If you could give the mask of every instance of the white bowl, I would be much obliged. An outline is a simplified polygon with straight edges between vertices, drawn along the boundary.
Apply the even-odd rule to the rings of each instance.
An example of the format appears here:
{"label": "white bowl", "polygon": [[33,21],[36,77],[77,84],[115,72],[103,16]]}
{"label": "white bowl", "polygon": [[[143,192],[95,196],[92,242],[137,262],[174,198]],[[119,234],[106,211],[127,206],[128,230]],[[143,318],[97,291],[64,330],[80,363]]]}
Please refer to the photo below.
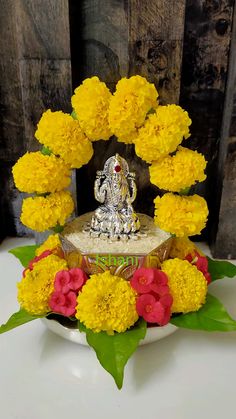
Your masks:
{"label": "white bowl", "polygon": [[[45,318],[42,319],[42,321],[46,326],[50,330],[56,334],[66,339],[81,345],[88,346],[85,333],[81,332],[77,329],[72,329],[65,326],[61,325],[58,321]],[[178,328],[170,323],[165,326],[161,327],[152,327],[148,328],[145,338],[138,345],[143,345],[151,343],[159,340],[175,332]]]}

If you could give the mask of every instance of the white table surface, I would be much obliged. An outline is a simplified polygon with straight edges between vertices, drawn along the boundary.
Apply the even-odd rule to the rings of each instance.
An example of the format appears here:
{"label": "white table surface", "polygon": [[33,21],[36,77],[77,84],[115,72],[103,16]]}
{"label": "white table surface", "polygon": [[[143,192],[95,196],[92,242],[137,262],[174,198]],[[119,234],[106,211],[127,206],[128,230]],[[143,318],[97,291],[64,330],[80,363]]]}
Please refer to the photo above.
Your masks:
{"label": "white table surface", "polygon": [[[102,419],[160,419],[230,419],[236,417],[236,333],[209,333],[179,330],[174,334],[158,342],[139,348],[126,367],[124,385],[121,391],[117,390],[112,378],[102,368],[97,361],[94,353],[91,349],[66,341],[47,330],[39,319],[0,336],[0,419],[67,419],[71,418]],[[0,284],[1,290],[0,323],[4,322],[17,308],[15,283],[20,280],[22,269],[19,263],[7,250],[17,246],[31,244],[31,239],[5,239],[0,246]],[[222,300],[231,314],[236,318],[236,280],[226,279],[210,285],[210,292]]]}

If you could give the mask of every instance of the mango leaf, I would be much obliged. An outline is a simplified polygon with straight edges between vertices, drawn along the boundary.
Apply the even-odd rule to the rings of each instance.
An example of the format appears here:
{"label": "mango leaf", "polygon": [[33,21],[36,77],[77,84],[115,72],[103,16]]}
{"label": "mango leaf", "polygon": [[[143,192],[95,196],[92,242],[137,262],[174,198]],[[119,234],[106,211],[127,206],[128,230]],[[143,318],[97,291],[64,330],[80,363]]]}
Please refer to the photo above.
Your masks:
{"label": "mango leaf", "polygon": [[198,311],[180,315],[172,318],[171,323],[179,327],[191,329],[195,330],[216,331],[236,331],[236,321],[230,317],[226,310],[220,301],[215,297],[209,294],[208,293],[205,305],[201,307]]}
{"label": "mango leaf", "polygon": [[123,333],[116,333],[113,335],[109,335],[105,332],[96,333],[86,328],[86,336],[88,344],[95,350],[97,357],[103,368],[109,372],[113,377],[118,388],[122,388],[124,373],[124,368],[128,360],[137,348],[139,341],[145,337],[147,324],[143,319],[140,319],[133,328]]}
{"label": "mango leaf", "polygon": [[78,320],[77,322],[77,326],[80,332],[85,332],[85,334],[87,330],[84,324]]}
{"label": "mango leaf", "polygon": [[13,329],[19,326],[36,319],[38,318],[45,317],[43,316],[38,316],[32,315],[27,312],[23,309],[21,308],[18,312],[14,313],[8,320],[6,323],[0,326],[0,334],[4,333]]}
{"label": "mango leaf", "polygon": [[17,247],[13,249],[9,250],[9,253],[13,254],[14,256],[20,260],[21,264],[25,267],[27,267],[30,261],[31,260],[35,257],[35,253],[36,249],[40,246],[36,245],[28,245],[30,246],[25,246]]}
{"label": "mango leaf", "polygon": [[232,278],[236,276],[236,266],[230,262],[228,261],[222,261],[214,260],[209,257],[207,257],[208,261],[208,271],[209,271],[211,275],[212,281],[226,277]]}

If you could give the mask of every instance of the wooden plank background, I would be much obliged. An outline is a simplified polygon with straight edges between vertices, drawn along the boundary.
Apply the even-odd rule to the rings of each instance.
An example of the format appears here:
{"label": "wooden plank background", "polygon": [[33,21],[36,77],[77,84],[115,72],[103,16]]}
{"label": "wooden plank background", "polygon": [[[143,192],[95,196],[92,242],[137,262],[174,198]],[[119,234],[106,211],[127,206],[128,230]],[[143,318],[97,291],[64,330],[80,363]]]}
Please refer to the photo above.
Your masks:
{"label": "wooden plank background", "polygon": [[[42,111],[48,108],[70,111],[70,98],[72,90],[86,77],[97,75],[113,90],[116,83],[121,77],[139,74],[154,82],[159,92],[161,103],[180,103],[189,113],[193,121],[191,139],[188,144],[202,152],[208,160],[208,181],[193,189],[207,198],[212,214],[204,237],[210,240],[217,256],[236,257],[236,232],[230,226],[235,225],[236,209],[235,167],[236,163],[235,149],[236,103],[233,94],[235,90],[235,60],[232,53],[229,65],[230,52],[235,46],[235,36],[232,32],[234,5],[234,0],[210,1],[206,0],[101,0],[0,0],[0,186],[2,193],[0,197],[1,238],[8,234],[30,234],[19,222],[19,216],[22,197],[14,188],[11,176],[11,166],[26,149],[36,150],[38,146],[34,139],[35,128]],[[147,167],[134,153],[133,147],[117,143],[115,139],[108,144],[101,141],[95,143],[95,154],[89,165],[77,171],[78,201],[79,214],[96,207],[93,197],[93,183],[96,170],[100,169],[108,157],[116,152],[122,153],[128,160],[132,170],[136,171],[139,191],[136,207],[138,211],[153,214],[153,199],[159,191],[150,185]]]}
{"label": "wooden plank background", "polygon": [[0,105],[1,109],[0,134],[0,176],[5,186],[1,198],[1,206],[6,222],[1,225],[1,235],[10,234],[28,235],[32,233],[19,222],[23,194],[19,193],[14,187],[11,175],[11,168],[19,156],[23,155],[26,150],[36,150],[39,146],[34,137],[34,133],[37,122],[45,109],[50,108],[54,110],[59,109],[70,111],[71,80],[70,38],[69,29],[69,12],[67,0],[0,0]]}

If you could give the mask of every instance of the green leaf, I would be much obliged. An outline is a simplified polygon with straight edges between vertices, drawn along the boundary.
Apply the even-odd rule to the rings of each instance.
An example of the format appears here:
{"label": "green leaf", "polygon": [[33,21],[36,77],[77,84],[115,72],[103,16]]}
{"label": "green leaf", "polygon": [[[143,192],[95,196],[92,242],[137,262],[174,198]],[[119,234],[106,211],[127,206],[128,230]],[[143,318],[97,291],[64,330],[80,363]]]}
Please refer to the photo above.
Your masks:
{"label": "green leaf", "polygon": [[87,330],[85,326],[85,325],[78,320],[77,322],[77,326],[80,332],[85,332],[85,334]]}
{"label": "green leaf", "polygon": [[148,109],[150,110],[146,113],[149,115],[150,114],[154,114],[156,112],[154,108],[150,108],[152,109]]}
{"label": "green leaf", "polygon": [[38,318],[45,317],[43,316],[38,316],[32,315],[27,312],[23,309],[21,308],[20,310],[12,315],[6,323],[0,326],[0,334],[4,333],[13,329],[19,326],[36,319]]}
{"label": "green leaf", "polygon": [[30,261],[31,260],[35,257],[35,253],[36,249],[40,246],[36,245],[31,245],[27,246],[23,246],[19,247],[9,250],[9,253],[13,254],[14,256],[20,260],[21,264],[25,267],[27,267]]}
{"label": "green leaf", "polygon": [[171,319],[171,323],[179,327],[197,330],[214,331],[236,331],[236,321],[230,317],[226,310],[220,301],[215,297],[209,294],[208,293],[205,305],[201,307],[198,311],[180,315]]}
{"label": "green leaf", "polygon": [[179,195],[188,195],[190,190],[190,187],[185,187],[187,188],[182,189],[179,191]]}
{"label": "green leaf", "polygon": [[71,114],[72,118],[74,119],[78,119],[77,116],[76,112],[75,111],[74,109]]}
{"label": "green leaf", "polygon": [[208,270],[211,275],[212,282],[213,281],[227,277],[232,278],[236,276],[236,266],[228,261],[220,261],[214,260],[209,257],[207,257],[208,261]]}
{"label": "green leaf", "polygon": [[44,155],[51,155],[52,153],[52,152],[48,147],[44,146],[43,146],[41,150],[41,153]]}
{"label": "green leaf", "polygon": [[103,368],[109,372],[113,377],[118,388],[121,389],[123,384],[124,368],[128,360],[137,348],[139,341],[145,337],[147,324],[143,319],[140,319],[133,328],[123,333],[116,333],[113,335],[109,335],[105,332],[96,333],[86,328],[86,336],[88,344],[95,350],[97,357]]}
{"label": "green leaf", "polygon": [[64,227],[59,224],[58,224],[54,227],[50,229],[53,231],[55,232],[53,233],[61,233],[63,231]]}

